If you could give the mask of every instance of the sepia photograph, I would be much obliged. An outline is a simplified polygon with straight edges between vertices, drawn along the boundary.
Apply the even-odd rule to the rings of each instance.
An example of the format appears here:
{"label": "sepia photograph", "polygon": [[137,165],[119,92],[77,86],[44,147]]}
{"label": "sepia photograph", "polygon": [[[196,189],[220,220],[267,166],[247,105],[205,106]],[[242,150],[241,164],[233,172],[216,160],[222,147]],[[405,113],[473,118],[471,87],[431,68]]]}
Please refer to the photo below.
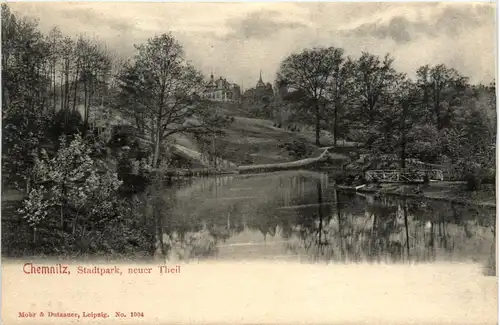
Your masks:
{"label": "sepia photograph", "polygon": [[353,324],[415,324],[498,325],[498,298],[496,218],[497,58],[496,3],[316,2],[263,3],[61,2],[4,2],[1,6],[2,159],[1,224],[2,282],[2,320],[7,324]]}

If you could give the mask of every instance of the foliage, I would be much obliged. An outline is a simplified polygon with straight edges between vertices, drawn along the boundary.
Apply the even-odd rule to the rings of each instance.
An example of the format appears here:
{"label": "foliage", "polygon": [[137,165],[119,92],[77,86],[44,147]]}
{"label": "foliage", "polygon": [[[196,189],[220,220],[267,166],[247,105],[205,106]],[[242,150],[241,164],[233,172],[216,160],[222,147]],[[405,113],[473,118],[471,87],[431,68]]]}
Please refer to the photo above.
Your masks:
{"label": "foliage", "polygon": [[53,217],[59,213],[60,219],[60,226],[64,231],[66,224],[66,217],[73,219],[73,232],[74,234],[78,219],[82,218],[84,229],[87,222],[94,221],[96,225],[116,216],[117,191],[121,183],[115,174],[108,172],[103,173],[98,170],[95,163],[90,156],[91,150],[78,134],[70,143],[65,136],[61,136],[59,149],[54,157],[50,159],[38,159],[36,163],[36,182],[37,186],[32,189],[19,212],[32,226],[36,226],[48,216]]}
{"label": "foliage", "polygon": [[296,141],[296,140],[292,142],[287,142],[279,145],[279,147],[285,149],[288,153],[289,155],[295,159],[301,159],[307,157],[309,153],[309,151],[305,143],[301,141]]}
{"label": "foliage", "polygon": [[46,190],[43,185],[38,188],[32,189],[28,196],[28,198],[24,201],[23,206],[19,211],[27,221],[27,222],[31,227],[35,228],[46,218],[48,213],[48,209],[51,205],[50,201],[46,199]]}
{"label": "foliage", "polygon": [[331,47],[327,48],[304,49],[300,54],[292,54],[283,60],[278,73],[277,82],[280,86],[284,86],[294,91],[298,91],[303,94],[295,110],[299,110],[301,115],[312,117],[316,127],[316,144],[319,145],[320,133],[320,126],[325,116],[323,113],[325,108],[327,89],[331,84],[330,80],[334,71],[338,71],[343,61],[343,50],[338,48]]}
{"label": "foliage", "polygon": [[[2,140],[4,162],[2,169],[6,180],[15,182],[19,188],[25,188],[29,193],[33,158],[41,147],[52,148],[60,135],[87,131],[80,125],[82,119],[76,108],[80,102],[84,101],[84,123],[88,125],[88,113],[90,105],[97,104],[92,94],[99,92],[101,99],[105,96],[103,88],[109,78],[108,71],[112,63],[107,51],[98,42],[80,37],[78,42],[64,36],[58,28],[53,28],[46,37],[39,31],[37,21],[13,14],[7,4],[2,4],[2,110],[4,130],[4,136]],[[85,50],[86,46],[100,50],[91,52]],[[88,61],[98,61],[99,64],[84,65]],[[82,91],[85,98],[81,99]]]}
{"label": "foliage", "polygon": [[421,91],[421,107],[426,113],[427,121],[435,125],[438,130],[450,126],[453,120],[456,108],[460,105],[463,94],[467,88],[467,78],[460,75],[455,69],[449,68],[442,64],[431,67],[427,65],[420,67],[417,71],[417,84]]}
{"label": "foliage", "polygon": [[137,51],[133,62],[126,64],[119,76],[120,86],[119,100],[125,113],[134,118],[138,129],[143,133],[149,136],[154,145],[153,166],[158,167],[160,163],[160,157],[161,143],[170,136],[177,133],[215,133],[227,122],[227,118],[218,115],[209,102],[200,100],[196,94],[200,94],[203,90],[203,76],[185,59],[183,48],[171,34],[163,34],[149,39],[146,44],[136,46]]}
{"label": "foliage", "polygon": [[315,126],[317,135],[322,127],[328,129],[334,134],[334,143],[341,136],[349,140],[363,144],[367,154],[376,155],[398,152],[401,167],[405,167],[406,158],[416,158],[429,163],[449,162],[452,167],[451,174],[460,179],[471,173],[477,178],[495,167],[496,112],[495,85],[470,85],[467,78],[454,69],[441,64],[423,66],[418,69],[414,80],[394,69],[394,59],[387,55],[382,58],[364,51],[358,59],[344,58],[342,49],[330,48],[308,49],[292,54],[283,60],[277,78],[278,88],[288,87],[289,91],[282,96],[285,100],[276,107],[275,114],[279,121],[284,111],[288,122],[299,116],[301,122]]}
{"label": "foliage", "polygon": [[2,154],[2,173],[4,182],[9,182],[19,189],[29,189],[31,176],[32,171],[34,167],[35,158],[46,133],[45,132],[49,117],[42,116],[36,112],[27,112],[16,108],[15,110],[11,105],[9,115],[3,119]]}
{"label": "foliage", "polygon": [[80,132],[84,129],[83,120],[81,114],[77,111],[72,111],[60,110],[55,114],[50,130],[51,136],[57,139],[62,135],[74,135]]}
{"label": "foliage", "polygon": [[392,84],[396,79],[396,72],[393,66],[394,59],[387,54],[382,58],[366,52],[363,52],[360,58],[353,62],[353,75],[354,81],[353,88],[353,97],[355,101],[354,109],[351,113],[351,117],[355,119],[354,115],[368,123],[372,123],[376,121],[380,114],[380,110],[387,102]]}

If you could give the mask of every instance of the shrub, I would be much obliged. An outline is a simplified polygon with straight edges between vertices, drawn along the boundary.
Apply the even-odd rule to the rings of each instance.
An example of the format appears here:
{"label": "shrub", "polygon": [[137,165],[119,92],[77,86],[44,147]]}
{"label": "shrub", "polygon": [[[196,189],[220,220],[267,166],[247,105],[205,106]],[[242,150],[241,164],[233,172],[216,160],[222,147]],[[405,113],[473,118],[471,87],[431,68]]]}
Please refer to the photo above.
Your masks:
{"label": "shrub", "polygon": [[475,191],[479,189],[481,185],[482,181],[481,177],[479,175],[472,173],[467,173],[465,176],[466,185],[466,189],[469,191]]}
{"label": "shrub", "polygon": [[49,127],[49,133],[54,139],[58,139],[62,134],[70,135],[74,135],[82,131],[83,131],[83,120],[81,115],[78,111],[74,111],[60,110],[55,115],[52,123]]}
{"label": "shrub", "polygon": [[496,172],[494,168],[488,168],[490,169],[486,169],[481,173],[482,179],[482,184],[495,184],[496,182]]}
{"label": "shrub", "polygon": [[279,147],[285,149],[288,153],[289,155],[295,159],[300,159],[308,156],[308,149],[305,143],[300,141],[295,140],[292,142],[287,142],[283,144],[279,145]]}

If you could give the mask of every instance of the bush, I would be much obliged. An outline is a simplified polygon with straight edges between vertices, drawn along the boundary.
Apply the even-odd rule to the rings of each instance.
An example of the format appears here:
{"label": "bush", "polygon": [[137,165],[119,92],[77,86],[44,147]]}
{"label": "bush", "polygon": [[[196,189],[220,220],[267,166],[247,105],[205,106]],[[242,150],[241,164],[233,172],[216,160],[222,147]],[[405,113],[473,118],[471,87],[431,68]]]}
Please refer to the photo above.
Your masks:
{"label": "bush", "polygon": [[81,114],[77,111],[73,111],[59,110],[55,115],[52,123],[49,127],[49,133],[54,139],[58,139],[62,134],[70,135],[74,135],[82,131],[83,131],[83,120]]}
{"label": "bush", "polygon": [[493,168],[492,168],[484,170],[481,174],[482,178],[482,184],[496,184],[496,170]]}
{"label": "bush", "polygon": [[292,142],[287,142],[283,144],[279,145],[279,148],[285,149],[288,153],[289,155],[295,159],[299,159],[307,157],[309,152],[307,147],[305,143],[300,141],[295,140]]}
{"label": "bush", "polygon": [[482,180],[480,176],[476,174],[471,173],[467,173],[465,177],[466,185],[466,189],[469,191],[474,191],[479,190],[482,182]]}

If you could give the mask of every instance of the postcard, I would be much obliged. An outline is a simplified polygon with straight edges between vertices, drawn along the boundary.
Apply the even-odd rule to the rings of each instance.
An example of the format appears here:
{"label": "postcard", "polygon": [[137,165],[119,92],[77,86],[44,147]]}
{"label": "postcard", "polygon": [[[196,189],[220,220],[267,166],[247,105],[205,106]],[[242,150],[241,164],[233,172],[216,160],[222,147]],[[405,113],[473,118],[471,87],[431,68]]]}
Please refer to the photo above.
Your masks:
{"label": "postcard", "polygon": [[287,3],[45,2],[3,2],[2,7],[2,198],[1,221],[2,274],[2,324],[27,324],[265,324],[498,325],[496,209],[496,5],[491,3],[435,3],[291,2]]}

